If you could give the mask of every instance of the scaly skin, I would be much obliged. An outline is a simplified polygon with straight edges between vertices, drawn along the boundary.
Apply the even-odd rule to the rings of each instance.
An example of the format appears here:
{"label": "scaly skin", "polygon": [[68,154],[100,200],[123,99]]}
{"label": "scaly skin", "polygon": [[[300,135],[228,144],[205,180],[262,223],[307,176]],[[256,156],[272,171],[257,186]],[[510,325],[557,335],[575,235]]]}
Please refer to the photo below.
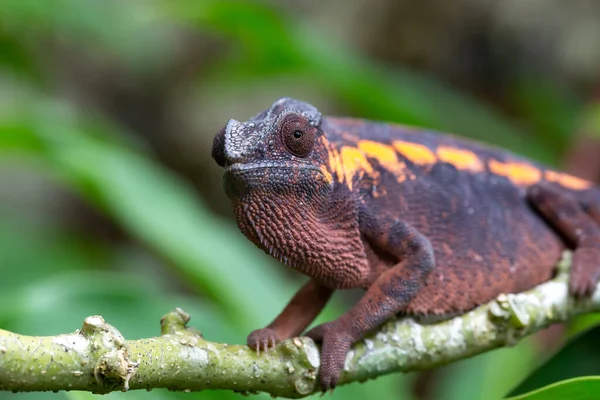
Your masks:
{"label": "scaly skin", "polygon": [[323,391],[336,387],[349,346],[395,315],[446,315],[465,312],[504,293],[522,292],[551,278],[564,248],[574,249],[570,288],[572,296],[588,296],[600,277],[600,190],[591,183],[545,167],[499,149],[451,136],[402,126],[341,118],[323,117],[312,105],[284,97],[275,102],[270,108],[245,123],[232,120],[216,135],[212,154],[217,163],[225,168],[224,187],[232,202],[239,229],[262,250],[311,278],[270,326],[250,333],[247,344],[259,351],[272,347],[276,342],[302,333],[325,305],[334,290],[359,287],[367,290],[363,298],[340,318],[311,329],[305,334],[322,343],[320,381]]}

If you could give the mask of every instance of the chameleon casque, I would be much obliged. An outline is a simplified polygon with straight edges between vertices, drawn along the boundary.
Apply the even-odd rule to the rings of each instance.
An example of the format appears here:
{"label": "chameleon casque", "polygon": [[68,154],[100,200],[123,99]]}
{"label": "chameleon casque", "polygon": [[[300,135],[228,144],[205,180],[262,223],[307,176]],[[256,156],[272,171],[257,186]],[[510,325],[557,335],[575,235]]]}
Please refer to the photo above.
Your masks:
{"label": "chameleon casque", "polygon": [[473,141],[410,127],[345,118],[325,117],[311,104],[283,97],[266,110],[244,123],[231,119],[215,138],[211,155],[224,170],[224,188],[232,203],[238,227],[253,243],[277,259],[311,278],[270,325],[249,334],[247,344],[258,351],[275,346],[275,342],[302,334],[326,304],[335,289],[364,288],[367,292],[351,309],[337,319],[315,327],[304,334],[322,343],[319,379],[323,391],[336,387],[350,345],[396,315],[445,315],[461,313],[489,301],[500,294],[524,291],[552,278],[564,249],[574,250],[569,287],[573,297],[590,296],[600,277],[600,189],[582,179],[548,168],[505,151]]}

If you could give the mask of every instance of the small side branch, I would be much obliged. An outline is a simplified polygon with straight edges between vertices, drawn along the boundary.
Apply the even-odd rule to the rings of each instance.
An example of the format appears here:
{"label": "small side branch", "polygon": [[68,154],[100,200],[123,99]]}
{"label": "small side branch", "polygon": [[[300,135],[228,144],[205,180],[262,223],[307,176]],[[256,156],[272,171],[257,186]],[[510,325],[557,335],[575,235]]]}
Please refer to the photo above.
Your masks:
{"label": "small side branch", "polygon": [[[103,393],[119,390],[162,388],[187,391],[210,389],[226,389],[244,392],[267,392],[276,396],[299,398],[318,391],[316,379],[319,363],[319,349],[309,338],[296,338],[282,342],[274,350],[258,355],[245,346],[217,343],[204,340],[200,332],[186,326],[190,317],[179,308],[163,317],[160,336],[141,340],[125,340],[119,332],[98,316],[86,317],[82,329],[70,334],[47,337],[24,336],[0,330],[0,390],[20,391],[79,390]],[[564,264],[556,278],[525,293],[502,295],[495,300],[464,315],[434,323],[418,322],[410,318],[395,320],[386,324],[376,333],[356,344],[348,355],[341,384],[369,379],[392,372],[422,370],[465,358],[499,347],[514,344],[520,339],[554,323],[561,322],[581,313],[600,310],[600,289],[589,299],[576,301],[568,297],[566,268]]]}

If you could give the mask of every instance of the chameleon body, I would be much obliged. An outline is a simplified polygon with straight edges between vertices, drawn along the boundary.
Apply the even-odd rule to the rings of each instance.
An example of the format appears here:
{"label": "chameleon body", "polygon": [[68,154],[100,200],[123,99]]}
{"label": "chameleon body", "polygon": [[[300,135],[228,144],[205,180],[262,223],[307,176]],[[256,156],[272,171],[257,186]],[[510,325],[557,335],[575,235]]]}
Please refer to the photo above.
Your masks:
{"label": "chameleon body", "polygon": [[502,150],[450,135],[410,127],[345,118],[325,117],[311,104],[284,97],[246,123],[232,120],[215,136],[212,156],[224,169],[224,189],[231,200],[239,229],[257,246],[286,264],[311,278],[269,326],[250,333],[247,344],[259,351],[273,347],[277,341],[302,334],[328,301],[334,289],[365,288],[365,295],[348,311],[337,319],[311,329],[306,334],[322,344],[319,378],[323,391],[336,387],[349,346],[396,315],[446,315],[465,312],[502,294],[524,291],[551,278],[565,248],[574,250],[569,292],[576,297],[590,296],[600,277],[600,189],[588,182]]}

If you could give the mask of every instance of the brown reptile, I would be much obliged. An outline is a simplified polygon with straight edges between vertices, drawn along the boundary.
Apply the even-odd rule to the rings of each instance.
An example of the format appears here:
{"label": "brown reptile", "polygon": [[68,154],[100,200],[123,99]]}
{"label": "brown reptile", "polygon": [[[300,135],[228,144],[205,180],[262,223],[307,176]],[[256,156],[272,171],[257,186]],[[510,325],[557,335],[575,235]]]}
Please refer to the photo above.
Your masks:
{"label": "brown reptile", "polygon": [[450,135],[410,127],[345,118],[325,117],[311,104],[285,97],[245,123],[231,119],[215,138],[211,156],[224,168],[224,188],[232,202],[239,229],[256,245],[286,265],[310,277],[272,324],[249,334],[247,344],[258,351],[274,346],[277,341],[302,334],[328,301],[335,289],[363,288],[367,292],[346,314],[310,330],[304,334],[322,343],[319,379],[324,392],[337,384],[349,346],[396,315],[448,315],[467,311],[504,293],[524,291],[551,278],[564,248],[574,250],[570,279],[570,294],[579,297],[591,295],[600,277],[600,189],[589,182],[492,147]]}

